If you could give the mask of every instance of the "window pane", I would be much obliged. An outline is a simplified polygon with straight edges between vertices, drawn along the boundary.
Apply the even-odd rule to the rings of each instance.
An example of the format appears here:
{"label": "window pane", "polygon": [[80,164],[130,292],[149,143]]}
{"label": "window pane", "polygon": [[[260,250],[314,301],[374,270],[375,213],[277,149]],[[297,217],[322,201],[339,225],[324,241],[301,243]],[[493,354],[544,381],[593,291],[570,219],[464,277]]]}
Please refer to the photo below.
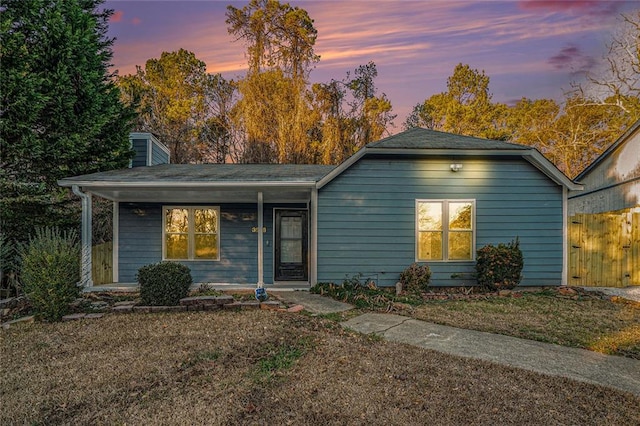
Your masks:
{"label": "window pane", "polygon": [[281,240],[281,254],[280,259],[282,263],[302,263],[302,240],[298,239],[292,240]]}
{"label": "window pane", "polygon": [[449,229],[454,230],[472,230],[472,203],[467,203],[449,202]]}
{"label": "window pane", "polygon": [[448,241],[449,245],[448,250],[449,248],[448,258],[451,260],[472,260],[472,232],[458,232],[450,231]]}
{"label": "window pane", "polygon": [[281,217],[281,238],[290,238],[295,239],[302,238],[302,218],[298,217]]}
{"label": "window pane", "polygon": [[196,233],[202,233],[213,234],[217,233],[217,211],[214,209],[194,209],[194,224]]}
{"label": "window pane", "polygon": [[438,202],[418,202],[418,225],[420,231],[431,230],[438,231],[442,230],[442,203]]}
{"label": "window pane", "polygon": [[165,213],[165,218],[166,226],[165,230],[167,233],[171,232],[188,233],[188,209],[167,209]]}
{"label": "window pane", "polygon": [[199,259],[217,259],[218,255],[217,242],[217,235],[211,234],[206,234],[202,235],[195,235],[195,243],[194,258]]}
{"label": "window pane", "polygon": [[166,259],[188,259],[188,239],[187,235],[183,234],[167,234],[165,239]]}
{"label": "window pane", "polygon": [[418,257],[419,260],[442,260],[442,232],[419,232]]}

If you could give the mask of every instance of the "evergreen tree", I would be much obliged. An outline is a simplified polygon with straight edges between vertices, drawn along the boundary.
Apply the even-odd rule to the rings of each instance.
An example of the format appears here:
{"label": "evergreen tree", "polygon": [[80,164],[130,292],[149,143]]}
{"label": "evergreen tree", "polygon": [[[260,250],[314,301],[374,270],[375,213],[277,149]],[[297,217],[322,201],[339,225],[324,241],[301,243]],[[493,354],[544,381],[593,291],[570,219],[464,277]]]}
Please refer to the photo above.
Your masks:
{"label": "evergreen tree", "polygon": [[24,240],[36,225],[78,226],[77,203],[56,182],[60,178],[122,167],[126,166],[131,156],[128,137],[134,115],[134,110],[123,105],[109,69],[113,40],[106,37],[109,18],[114,11],[101,8],[102,0],[0,0],[0,198],[0,212],[3,233],[13,240]]}

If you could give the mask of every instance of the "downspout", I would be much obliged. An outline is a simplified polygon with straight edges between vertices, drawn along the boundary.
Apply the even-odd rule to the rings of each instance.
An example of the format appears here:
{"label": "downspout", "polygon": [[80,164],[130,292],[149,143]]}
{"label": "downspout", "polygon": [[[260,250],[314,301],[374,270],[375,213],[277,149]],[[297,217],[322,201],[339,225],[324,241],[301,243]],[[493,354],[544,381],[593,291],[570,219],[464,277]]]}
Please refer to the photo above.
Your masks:
{"label": "downspout", "polygon": [[93,287],[92,274],[92,198],[90,193],[83,193],[77,185],[72,185],[72,192],[81,198],[82,206],[82,221],[81,244],[81,264],[80,268],[81,278],[80,284],[86,288]]}
{"label": "downspout", "polygon": [[317,186],[314,186],[311,191],[311,198],[310,202],[311,212],[310,216],[311,224],[310,228],[311,238],[311,244],[310,281],[310,285],[313,286],[317,284],[318,276],[318,191]]}

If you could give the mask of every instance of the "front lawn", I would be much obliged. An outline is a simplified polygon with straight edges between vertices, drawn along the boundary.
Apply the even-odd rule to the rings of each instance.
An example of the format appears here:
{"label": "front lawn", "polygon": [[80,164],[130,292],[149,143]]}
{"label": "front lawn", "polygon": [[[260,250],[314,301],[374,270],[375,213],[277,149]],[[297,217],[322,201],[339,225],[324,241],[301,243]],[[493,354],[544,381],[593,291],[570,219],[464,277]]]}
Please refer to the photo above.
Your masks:
{"label": "front lawn", "polygon": [[511,292],[506,296],[474,294],[467,296],[457,293],[455,298],[449,298],[443,293],[444,300],[439,300],[426,293],[421,297],[411,295],[398,297],[385,290],[360,286],[346,291],[339,286],[320,285],[314,290],[354,304],[362,309],[382,311],[393,310],[400,314],[444,325],[496,333],[568,346],[583,348],[603,353],[640,359],[640,304],[619,299],[611,300],[600,295],[581,291],[573,295],[564,295],[553,289],[535,291]]}
{"label": "front lawn", "polygon": [[410,315],[416,318],[446,325],[508,335],[528,339],[587,349],[607,354],[621,355],[640,360],[640,304],[609,301],[586,295],[575,299],[560,297],[554,291],[532,293],[523,292],[520,297],[493,297],[485,299],[443,301],[426,303],[415,308]]}
{"label": "front lawn", "polygon": [[177,424],[234,425],[238,424],[373,425],[476,424],[584,424],[603,425],[638,424],[640,397],[609,388],[448,355],[355,334],[326,319],[290,313],[257,310],[236,312],[229,311],[108,315],[99,319],[48,324],[40,323],[19,325],[0,331],[1,368],[0,395],[0,424],[134,424],[138,425]]}

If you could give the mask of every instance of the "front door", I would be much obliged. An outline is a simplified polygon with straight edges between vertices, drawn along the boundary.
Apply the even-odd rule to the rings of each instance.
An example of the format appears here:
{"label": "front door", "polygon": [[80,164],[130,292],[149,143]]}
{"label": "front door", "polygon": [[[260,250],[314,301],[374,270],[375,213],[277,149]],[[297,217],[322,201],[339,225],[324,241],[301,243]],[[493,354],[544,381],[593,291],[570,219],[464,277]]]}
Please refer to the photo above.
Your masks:
{"label": "front door", "polygon": [[306,210],[276,210],[275,221],[275,281],[308,281],[308,222]]}

